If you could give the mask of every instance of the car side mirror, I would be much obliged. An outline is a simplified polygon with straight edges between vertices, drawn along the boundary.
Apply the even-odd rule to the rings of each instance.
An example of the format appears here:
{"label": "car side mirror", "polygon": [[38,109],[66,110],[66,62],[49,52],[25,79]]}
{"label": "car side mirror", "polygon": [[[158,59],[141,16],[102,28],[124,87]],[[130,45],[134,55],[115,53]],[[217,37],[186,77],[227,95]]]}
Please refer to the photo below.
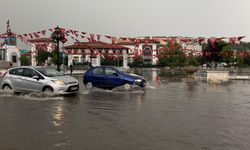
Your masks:
{"label": "car side mirror", "polygon": [[114,76],[118,76],[118,73],[113,73]]}
{"label": "car side mirror", "polygon": [[33,76],[32,78],[37,80],[38,81],[39,80],[39,76]]}

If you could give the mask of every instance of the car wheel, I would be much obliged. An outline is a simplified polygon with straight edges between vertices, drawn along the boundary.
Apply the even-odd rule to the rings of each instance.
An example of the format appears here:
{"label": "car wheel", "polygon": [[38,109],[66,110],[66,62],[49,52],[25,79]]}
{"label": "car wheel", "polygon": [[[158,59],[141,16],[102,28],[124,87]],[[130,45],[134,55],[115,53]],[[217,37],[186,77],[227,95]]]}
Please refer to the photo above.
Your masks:
{"label": "car wheel", "polygon": [[2,89],[7,92],[11,92],[12,90],[12,88],[8,85],[3,85]]}
{"label": "car wheel", "polygon": [[84,86],[88,89],[91,89],[93,86],[91,82],[89,82]]}
{"label": "car wheel", "polygon": [[49,87],[45,87],[43,90],[44,93],[48,94],[52,94],[53,92],[53,88]]}
{"label": "car wheel", "polygon": [[128,90],[129,89],[131,88],[131,84],[127,83],[124,85],[124,89]]}

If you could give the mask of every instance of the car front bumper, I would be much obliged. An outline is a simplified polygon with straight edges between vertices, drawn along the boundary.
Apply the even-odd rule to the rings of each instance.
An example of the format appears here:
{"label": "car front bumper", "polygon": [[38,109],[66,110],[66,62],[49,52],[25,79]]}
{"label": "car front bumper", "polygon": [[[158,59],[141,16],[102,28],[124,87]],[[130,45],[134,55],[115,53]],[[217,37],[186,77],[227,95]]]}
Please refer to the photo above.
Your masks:
{"label": "car front bumper", "polygon": [[72,84],[74,85],[70,85],[58,86],[54,87],[54,91],[52,91],[56,94],[64,94],[62,95],[66,94],[70,94],[77,93],[79,90],[79,84]]}

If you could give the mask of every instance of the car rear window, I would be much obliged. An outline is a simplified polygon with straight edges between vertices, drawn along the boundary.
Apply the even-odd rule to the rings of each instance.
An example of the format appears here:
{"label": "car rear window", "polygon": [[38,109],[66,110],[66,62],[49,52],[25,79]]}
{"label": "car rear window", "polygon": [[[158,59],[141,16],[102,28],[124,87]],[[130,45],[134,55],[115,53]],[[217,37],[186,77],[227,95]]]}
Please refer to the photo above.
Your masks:
{"label": "car rear window", "polygon": [[9,72],[9,74],[13,75],[17,75],[22,76],[23,72],[23,68],[17,68],[15,69],[11,69]]}

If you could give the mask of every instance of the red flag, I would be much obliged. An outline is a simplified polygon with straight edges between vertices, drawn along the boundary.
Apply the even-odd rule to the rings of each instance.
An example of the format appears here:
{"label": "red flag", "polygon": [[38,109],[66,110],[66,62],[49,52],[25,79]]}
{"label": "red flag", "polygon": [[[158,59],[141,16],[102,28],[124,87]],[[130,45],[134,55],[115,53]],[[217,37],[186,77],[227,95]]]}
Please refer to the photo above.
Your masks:
{"label": "red flag", "polygon": [[200,37],[199,39],[198,37],[198,43],[200,43],[200,44],[205,41],[205,38]]}
{"label": "red flag", "polygon": [[106,38],[111,39],[111,36],[105,36]]}
{"label": "red flag", "polygon": [[44,31],[41,31],[42,35],[45,35],[46,34],[46,30],[42,30]]}
{"label": "red flag", "polygon": [[33,39],[33,37],[31,33],[29,33],[30,38]]}
{"label": "red flag", "polygon": [[85,39],[84,38],[86,37],[81,35],[81,38]]}
{"label": "red flag", "polygon": [[80,31],[74,31],[74,34],[76,34]]}
{"label": "red flag", "polygon": [[112,37],[111,41],[112,39],[112,44],[115,44],[116,40],[116,37]]}
{"label": "red flag", "polygon": [[230,37],[229,42],[233,44],[234,45],[237,39],[236,37]]}
{"label": "red flag", "polygon": [[209,38],[208,41],[212,46],[214,48],[215,47],[216,39],[217,38]]}
{"label": "red flag", "polygon": [[148,45],[149,42],[148,39],[145,39],[144,42],[145,45]]}
{"label": "red flag", "polygon": [[239,41],[245,37],[246,36],[240,36],[239,38],[238,36],[238,41]]}
{"label": "red flag", "polygon": [[68,40],[65,38],[64,37],[61,41],[63,44],[67,42]]}
{"label": "red flag", "polygon": [[41,37],[39,36],[38,33],[34,32],[33,35],[37,38]]}
{"label": "red flag", "polygon": [[101,37],[101,35],[97,34],[97,40],[99,41]]}
{"label": "red flag", "polygon": [[90,37],[91,41],[95,41],[95,38],[94,40],[95,36],[94,34],[90,34]]}

